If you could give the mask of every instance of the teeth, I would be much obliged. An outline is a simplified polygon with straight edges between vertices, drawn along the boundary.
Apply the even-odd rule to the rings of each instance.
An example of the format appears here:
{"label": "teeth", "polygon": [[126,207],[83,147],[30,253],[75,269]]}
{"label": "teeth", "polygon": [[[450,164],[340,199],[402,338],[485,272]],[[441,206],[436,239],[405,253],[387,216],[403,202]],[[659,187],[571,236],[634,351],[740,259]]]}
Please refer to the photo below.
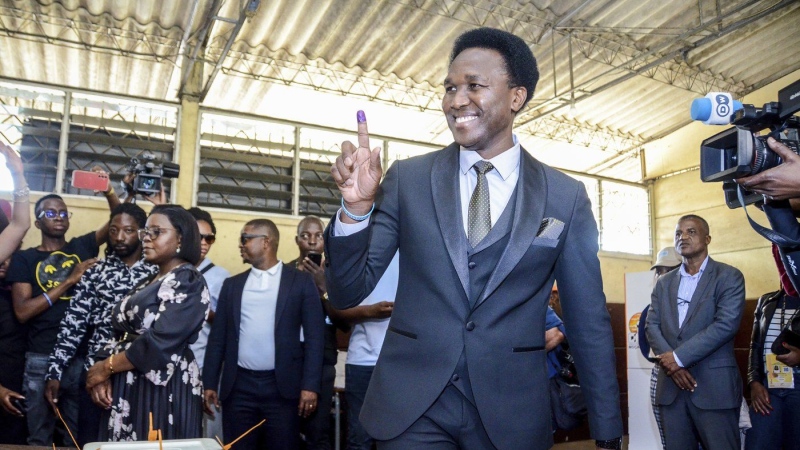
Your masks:
{"label": "teeth", "polygon": [[472,120],[477,119],[477,116],[463,116],[461,117],[456,117],[455,120],[456,123],[462,123],[467,122]]}

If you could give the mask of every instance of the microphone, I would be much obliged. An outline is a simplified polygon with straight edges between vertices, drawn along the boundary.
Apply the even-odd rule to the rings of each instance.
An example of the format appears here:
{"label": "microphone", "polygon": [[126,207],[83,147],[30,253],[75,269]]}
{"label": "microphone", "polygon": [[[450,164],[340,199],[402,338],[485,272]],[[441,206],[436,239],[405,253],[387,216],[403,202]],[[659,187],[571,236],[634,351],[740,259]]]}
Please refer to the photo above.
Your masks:
{"label": "microphone", "polygon": [[707,125],[727,125],[731,123],[731,118],[736,111],[743,109],[742,103],[733,99],[731,94],[722,92],[711,92],[703,98],[697,98],[692,101],[690,113],[692,120],[698,120]]}

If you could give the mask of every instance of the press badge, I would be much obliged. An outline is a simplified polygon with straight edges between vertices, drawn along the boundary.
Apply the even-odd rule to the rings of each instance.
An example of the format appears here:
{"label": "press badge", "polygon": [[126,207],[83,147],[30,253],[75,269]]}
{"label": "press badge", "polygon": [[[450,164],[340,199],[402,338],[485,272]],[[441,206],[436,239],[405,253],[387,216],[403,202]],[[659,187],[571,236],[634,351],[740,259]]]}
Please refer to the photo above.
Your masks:
{"label": "press badge", "polygon": [[794,389],[793,368],[777,360],[777,356],[773,353],[768,353],[766,356],[766,362],[768,370],[768,387],[773,389],[777,388]]}

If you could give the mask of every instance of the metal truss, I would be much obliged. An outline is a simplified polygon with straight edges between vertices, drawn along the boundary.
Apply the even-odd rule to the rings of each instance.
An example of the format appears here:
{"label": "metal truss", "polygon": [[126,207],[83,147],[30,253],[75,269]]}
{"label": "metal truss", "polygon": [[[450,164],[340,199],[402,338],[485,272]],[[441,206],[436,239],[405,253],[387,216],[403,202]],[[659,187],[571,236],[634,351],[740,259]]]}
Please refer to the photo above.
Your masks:
{"label": "metal truss", "polygon": [[586,147],[595,148],[605,151],[611,152],[616,155],[632,148],[638,148],[646,142],[644,138],[579,122],[573,119],[548,116],[516,127],[517,132],[529,134],[536,137],[573,144]]}
{"label": "metal truss", "polygon": [[558,18],[551,10],[538,8],[533,2],[519,2],[526,5],[521,9],[512,8],[495,2],[485,0],[392,0],[397,4],[421,10],[429,14],[445,17],[471,25],[498,28],[521,37],[530,43],[537,42],[542,33]]}
{"label": "metal truss", "polygon": [[365,98],[394,105],[425,111],[439,111],[443,95],[428,83],[416,83],[409,79],[402,79],[392,74],[385,76],[378,73],[372,74],[363,72],[356,68],[346,70],[335,64],[330,64],[322,60],[305,60],[299,57],[295,60],[283,59],[280,54],[268,55],[256,55],[238,51],[230,51],[225,65],[222,69],[223,73],[231,75],[242,75],[256,79],[283,84],[288,86],[293,85],[303,86],[318,91]]}
{"label": "metal truss", "polygon": [[[758,0],[749,0],[735,8],[673,38],[667,39],[645,51],[639,50],[634,41],[624,33],[606,33],[599,35],[582,31],[578,27],[575,33],[568,33],[566,39],[573,39],[581,54],[589,59],[611,66],[608,70],[528,109],[518,120],[523,124],[554,112],[564,107],[566,98],[574,104],[622,83],[635,76],[642,76],[692,92],[704,95],[713,90],[729,91],[740,97],[752,91],[753,87],[700,68],[690,66],[686,60],[689,52],[721,38],[759,19],[796,4],[796,0],[783,0],[749,17],[738,19],[738,14],[749,7],[760,4]],[[594,82],[614,72],[623,72],[619,77],[598,87],[593,87]],[[723,27],[723,21],[739,19]],[[569,26],[562,26],[559,30],[570,30]],[[709,29],[719,28],[709,35]],[[683,43],[676,47],[675,42]],[[610,40],[609,35],[615,36]]]}
{"label": "metal truss", "polygon": [[[149,30],[157,30],[157,34],[148,34],[135,27],[111,26],[94,24],[80,17],[70,18],[57,17],[45,14],[0,5],[0,32],[12,38],[41,41],[51,44],[117,54],[128,57],[152,59],[158,62],[168,61],[176,64],[183,30],[176,27],[169,29],[153,26]],[[57,2],[52,7],[62,7]]]}

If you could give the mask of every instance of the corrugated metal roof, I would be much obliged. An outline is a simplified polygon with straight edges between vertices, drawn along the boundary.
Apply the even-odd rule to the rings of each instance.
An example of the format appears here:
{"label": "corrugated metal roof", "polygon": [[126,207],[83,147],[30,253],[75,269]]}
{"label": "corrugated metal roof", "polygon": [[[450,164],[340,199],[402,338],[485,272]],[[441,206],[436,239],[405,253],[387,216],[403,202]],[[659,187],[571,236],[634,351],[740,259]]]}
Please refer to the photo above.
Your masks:
{"label": "corrugated metal roof", "polygon": [[[226,44],[247,1],[227,0],[136,1],[94,0],[39,1],[0,0],[0,76],[175,102],[182,86],[183,70],[197,43],[207,43],[198,58],[205,63],[204,82],[218,63],[219,69],[202,103],[206,106],[317,123],[329,126],[352,128],[350,110],[367,105],[371,112],[371,128],[384,134],[438,144],[449,143],[450,135],[438,109],[451,46],[458,34],[480,25],[505,29],[527,39],[539,61],[541,80],[530,106],[518,117],[520,139],[529,150],[544,161],[563,168],[631,180],[641,179],[637,150],[644,144],[687,123],[689,100],[713,90],[731,90],[739,97],[800,68],[800,0],[538,0],[532,1],[510,0],[262,0],[255,15],[244,23],[225,54]],[[394,120],[387,105],[403,108],[402,120]],[[575,107],[571,109],[570,64],[573,79]],[[284,86],[305,90],[288,94]],[[298,104],[285,104],[294,97]],[[320,105],[334,105],[330,111]]]}

